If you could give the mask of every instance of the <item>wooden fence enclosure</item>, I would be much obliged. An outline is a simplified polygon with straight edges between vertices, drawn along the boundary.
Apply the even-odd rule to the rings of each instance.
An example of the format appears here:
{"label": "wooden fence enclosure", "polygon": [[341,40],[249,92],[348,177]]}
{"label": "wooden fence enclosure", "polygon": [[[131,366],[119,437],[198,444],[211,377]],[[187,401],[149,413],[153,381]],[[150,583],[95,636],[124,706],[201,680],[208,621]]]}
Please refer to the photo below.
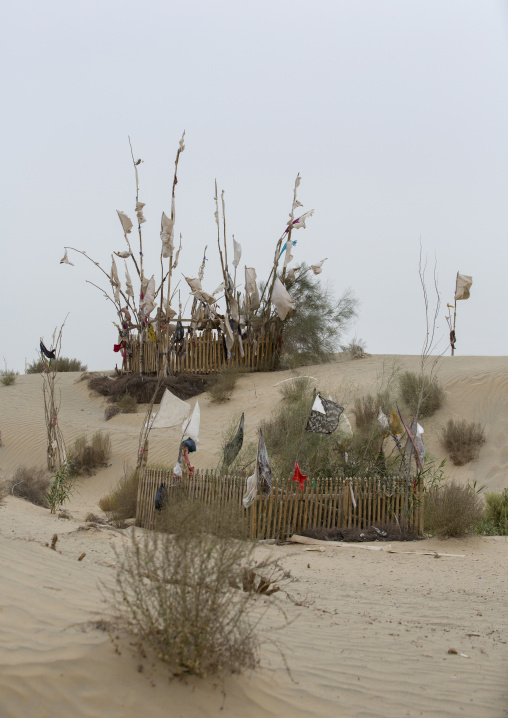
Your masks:
{"label": "wooden fence enclosure", "polygon": [[[404,510],[404,480],[400,478],[335,478],[307,479],[302,492],[298,483],[288,479],[273,479],[271,494],[267,499],[260,494],[246,511],[249,519],[251,538],[256,539],[287,539],[293,534],[308,528],[322,527],[327,528],[356,527],[361,529],[384,522],[401,522]],[[246,485],[246,477],[234,476],[223,477],[212,471],[196,471],[194,476],[181,480],[173,478],[172,469],[156,469],[147,467],[141,475],[138,490],[136,525],[153,530],[156,517],[155,498],[158,487],[164,482],[168,491],[168,502],[182,495],[208,504],[225,505],[232,502],[241,507]],[[411,490],[406,524],[423,534],[423,492]]]}
{"label": "wooden fence enclosure", "polygon": [[[211,330],[188,335],[176,346],[171,345],[171,338],[166,336],[155,340],[145,339],[143,343],[143,374],[158,373],[161,369],[166,358],[169,373],[173,375],[184,373],[206,374],[219,372],[227,366],[236,366],[254,371],[269,371],[275,368],[278,356],[277,338],[268,334],[256,338],[248,337],[242,341],[243,356],[237,340],[231,350],[231,356],[228,360],[221,336]],[[140,372],[140,345],[139,338],[132,342],[130,349],[132,354],[127,357],[126,370],[136,373]]]}

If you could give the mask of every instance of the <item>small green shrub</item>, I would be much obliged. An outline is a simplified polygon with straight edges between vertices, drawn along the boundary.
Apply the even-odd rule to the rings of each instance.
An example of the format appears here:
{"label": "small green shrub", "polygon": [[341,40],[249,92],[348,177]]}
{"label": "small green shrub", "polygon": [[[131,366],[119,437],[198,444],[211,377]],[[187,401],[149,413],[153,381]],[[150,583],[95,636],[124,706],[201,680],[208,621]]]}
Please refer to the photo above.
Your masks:
{"label": "small green shrub", "polygon": [[108,513],[113,524],[120,528],[124,527],[126,519],[133,518],[136,516],[138,485],[138,472],[127,467],[124,467],[124,473],[113,489],[107,494],[99,500],[99,506],[104,512]]}
{"label": "small green shrub", "polygon": [[485,528],[484,532],[493,535],[508,535],[508,490],[506,487],[501,493],[489,492],[485,494]]}
{"label": "small green shrub", "polygon": [[399,393],[402,400],[411,413],[416,414],[420,400],[423,384],[423,392],[419,412],[419,417],[430,417],[443,405],[445,394],[443,389],[436,377],[423,376],[413,372],[407,371],[401,374],[399,378]]}
{"label": "small green shrub", "polygon": [[450,481],[426,492],[424,499],[424,523],[425,531],[443,537],[461,537],[471,533],[484,517],[484,508],[481,496],[470,485],[462,485],[454,481]]}
{"label": "small green shrub", "polygon": [[12,477],[7,483],[8,490],[13,495],[26,500],[36,505],[46,507],[48,506],[47,494],[50,483],[50,477],[45,469],[38,467],[33,467],[19,466],[16,470]]}
{"label": "small green shrub", "polygon": [[75,441],[73,446],[69,452],[69,461],[68,459],[69,472],[73,475],[84,473],[91,475],[97,468],[106,464],[111,455],[111,441],[110,434],[99,431],[94,433],[90,442],[85,435],[78,436]]}
{"label": "small green shrub", "polygon": [[130,394],[125,394],[116,400],[116,405],[121,412],[122,413],[136,413],[138,404],[137,399],[133,396],[128,395]]}
{"label": "small green shrub", "polygon": [[[82,372],[87,370],[87,365],[82,364],[80,360],[63,357],[59,357],[51,362],[51,367],[54,368],[56,363],[56,372]],[[47,370],[49,361],[40,357],[31,362],[26,369],[26,374],[37,374]]]}
{"label": "small green shrub", "polygon": [[210,384],[208,388],[208,391],[211,397],[212,403],[223,403],[229,400],[235,388],[240,372],[236,366],[231,366],[222,370]]}
{"label": "small green shrub", "polygon": [[53,514],[69,499],[76,485],[76,477],[71,475],[68,464],[63,464],[57,471],[50,485],[46,495],[48,503]]}
{"label": "small green shrub", "polygon": [[480,449],[486,441],[484,428],[477,422],[469,422],[465,420],[454,420],[450,419],[447,424],[441,435],[441,442],[454,464],[458,466],[463,465],[478,458]]}

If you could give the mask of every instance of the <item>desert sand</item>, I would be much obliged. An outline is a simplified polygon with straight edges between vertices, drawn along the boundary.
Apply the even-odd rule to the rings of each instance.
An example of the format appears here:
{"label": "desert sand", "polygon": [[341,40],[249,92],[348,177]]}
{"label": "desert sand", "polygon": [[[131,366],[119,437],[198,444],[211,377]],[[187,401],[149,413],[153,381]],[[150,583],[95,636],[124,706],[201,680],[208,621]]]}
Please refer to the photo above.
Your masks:
{"label": "desert sand", "polygon": [[[472,537],[462,540],[429,540],[392,546],[398,551],[436,551],[460,556],[448,557],[327,546],[323,551],[300,545],[258,547],[257,553],[275,555],[297,580],[289,587],[295,603],[280,596],[258,599],[257,611],[267,609],[261,625],[260,668],[253,673],[212,680],[169,681],[164,667],[149,658],[141,659],[127,636],[120,633],[116,649],[101,625],[112,613],[105,597],[114,580],[115,553],[130,541],[130,533],[141,529],[84,528],[87,512],[101,513],[96,502],[117,480],[124,464],[135,463],[138,435],[145,414],[119,415],[104,422],[105,399],[90,393],[77,374],[60,374],[59,383],[61,394],[60,424],[68,446],[77,435],[102,429],[111,432],[113,447],[112,465],[85,479],[66,507],[72,516],[66,520],[14,497],[8,497],[0,515],[0,717],[131,717],[142,713],[152,716],[386,716],[508,716],[508,540],[503,537]],[[439,461],[445,457],[438,440],[439,429],[449,417],[475,419],[485,424],[487,440],[477,461],[460,468],[447,465],[447,475],[464,482],[475,481],[497,491],[508,486],[508,360],[501,357],[447,357],[440,359],[438,375],[447,393],[444,407],[431,419],[423,422],[427,450]],[[20,376],[12,387],[0,387],[0,478],[8,478],[18,465],[45,465],[45,437],[41,377]],[[218,436],[233,415],[245,410],[247,439],[253,438],[259,423],[280,401],[279,382],[291,376],[290,372],[242,375],[231,400],[222,406],[211,405],[206,393],[198,397],[202,414],[201,444],[194,463],[203,468],[217,465]],[[355,392],[376,391],[382,376],[386,380],[394,366],[416,369],[418,357],[376,357],[303,368],[299,373],[317,378],[317,387],[341,397],[347,411]],[[150,437],[150,462],[172,463],[176,459],[178,431],[157,430]],[[47,546],[56,532],[59,536],[55,552]],[[276,604],[283,608],[289,625]]]}

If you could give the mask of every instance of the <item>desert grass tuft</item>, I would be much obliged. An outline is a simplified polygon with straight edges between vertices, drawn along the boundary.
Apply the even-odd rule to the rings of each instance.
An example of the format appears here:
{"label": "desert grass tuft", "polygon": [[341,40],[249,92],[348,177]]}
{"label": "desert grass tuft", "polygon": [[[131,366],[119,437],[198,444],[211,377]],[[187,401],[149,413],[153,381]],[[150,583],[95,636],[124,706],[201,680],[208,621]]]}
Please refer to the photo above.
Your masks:
{"label": "desert grass tuft", "polygon": [[110,457],[112,449],[110,435],[99,431],[94,433],[90,441],[90,443],[85,435],[78,436],[69,452],[69,456],[68,465],[70,473],[74,475],[84,473],[89,475],[93,474],[98,467],[104,466]]}
{"label": "desert grass tuft", "polygon": [[[55,367],[57,372],[82,372],[87,370],[87,365],[82,364],[80,360],[64,357],[59,357],[51,363],[52,368]],[[41,373],[48,368],[48,361],[42,358],[36,359],[29,364],[26,369],[26,374],[36,374]]]}
{"label": "desert grass tuft", "polygon": [[128,395],[130,394],[126,394],[116,399],[116,405],[122,413],[136,413],[138,404],[137,399],[133,396]]}
{"label": "desert grass tuft", "polygon": [[424,521],[425,531],[443,537],[462,537],[472,532],[484,517],[484,509],[482,497],[470,485],[462,485],[454,481],[450,481],[443,484],[426,492],[424,502]]}
{"label": "desert grass tuft", "polygon": [[10,370],[6,369],[0,371],[0,379],[1,383],[5,386],[9,386],[15,383],[17,375],[17,372]]}
{"label": "desert grass tuft", "polygon": [[138,472],[126,466],[125,465],[123,475],[111,491],[99,500],[99,507],[105,512],[109,514],[109,518],[112,523],[119,528],[123,528],[127,519],[136,517],[136,513],[138,486]]}
{"label": "desert grass tuft", "polygon": [[234,366],[224,368],[212,381],[207,389],[211,397],[212,403],[224,403],[229,400],[234,390],[240,374],[238,367]]}
{"label": "desert grass tuft", "polygon": [[121,413],[121,409],[116,405],[112,405],[105,408],[104,415],[106,421],[108,421],[109,420],[120,413]]}
{"label": "desert grass tuft", "polygon": [[26,500],[36,505],[44,507],[49,507],[47,493],[49,488],[51,479],[47,471],[40,467],[28,467],[23,465],[18,467],[11,478],[7,483],[8,491],[13,495]]}
{"label": "desert grass tuft", "polygon": [[454,420],[450,419],[441,434],[441,443],[446,450],[453,463],[458,466],[468,463],[477,459],[479,455],[480,449],[486,441],[485,431],[481,424],[477,422],[469,422],[465,420]]}
{"label": "desert grass tuft", "polygon": [[504,489],[501,493],[493,492],[487,492],[485,495],[485,519],[482,528],[482,532],[492,535],[508,535],[508,489]]}

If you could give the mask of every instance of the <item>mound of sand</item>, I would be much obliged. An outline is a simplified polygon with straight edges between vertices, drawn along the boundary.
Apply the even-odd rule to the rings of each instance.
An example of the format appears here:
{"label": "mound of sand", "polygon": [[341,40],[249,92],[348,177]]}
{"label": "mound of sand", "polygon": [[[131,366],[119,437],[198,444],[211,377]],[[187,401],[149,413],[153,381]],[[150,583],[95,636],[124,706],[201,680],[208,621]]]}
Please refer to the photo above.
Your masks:
{"label": "mound of sand", "polygon": [[[297,580],[291,587],[294,603],[277,595],[259,601],[259,609],[268,608],[261,625],[261,668],[253,674],[226,678],[223,689],[212,681],[170,682],[159,664],[136,654],[128,638],[119,633],[116,651],[103,628],[111,610],[103,599],[114,580],[115,552],[130,540],[130,532],[85,525],[87,512],[99,513],[96,502],[117,480],[124,462],[135,463],[139,431],[145,414],[118,415],[107,423],[104,418],[105,399],[91,393],[77,375],[60,375],[61,400],[60,424],[68,445],[77,435],[102,429],[112,433],[113,465],[84,480],[68,506],[72,519],[58,518],[47,511],[10,496],[0,512],[0,713],[4,718],[122,717],[149,712],[151,716],[239,716],[481,716],[496,718],[507,714],[508,636],[507,591],[508,540],[498,537],[474,537],[461,541],[423,540],[409,547],[465,556],[457,558],[375,552],[353,548],[300,546],[258,547],[258,553],[273,552]],[[424,422],[426,447],[439,461],[444,456],[437,437],[448,417],[475,419],[485,424],[487,441],[477,462],[447,472],[462,481],[476,480],[497,491],[508,485],[508,451],[505,440],[508,418],[508,380],[504,358],[455,357],[440,360],[439,377],[446,391],[446,403],[437,415]],[[0,449],[0,476],[7,477],[19,465],[45,465],[45,434],[40,376],[20,376],[14,385],[0,388],[0,427],[4,444]],[[195,465],[207,468],[216,464],[217,436],[231,416],[245,410],[247,440],[254,438],[257,427],[282,398],[276,384],[292,373],[242,375],[230,403],[214,406],[201,394],[202,432]],[[372,357],[358,361],[306,368],[302,373],[316,377],[318,388],[342,396],[347,408],[356,392],[375,392],[381,374],[388,376],[395,361],[402,369],[417,369],[418,357]],[[172,463],[176,458],[179,431],[151,432],[150,461]],[[282,615],[269,601],[282,600],[290,624],[284,629]],[[55,532],[58,536],[55,552],[48,547]],[[286,672],[279,648],[287,658],[291,675]]]}

